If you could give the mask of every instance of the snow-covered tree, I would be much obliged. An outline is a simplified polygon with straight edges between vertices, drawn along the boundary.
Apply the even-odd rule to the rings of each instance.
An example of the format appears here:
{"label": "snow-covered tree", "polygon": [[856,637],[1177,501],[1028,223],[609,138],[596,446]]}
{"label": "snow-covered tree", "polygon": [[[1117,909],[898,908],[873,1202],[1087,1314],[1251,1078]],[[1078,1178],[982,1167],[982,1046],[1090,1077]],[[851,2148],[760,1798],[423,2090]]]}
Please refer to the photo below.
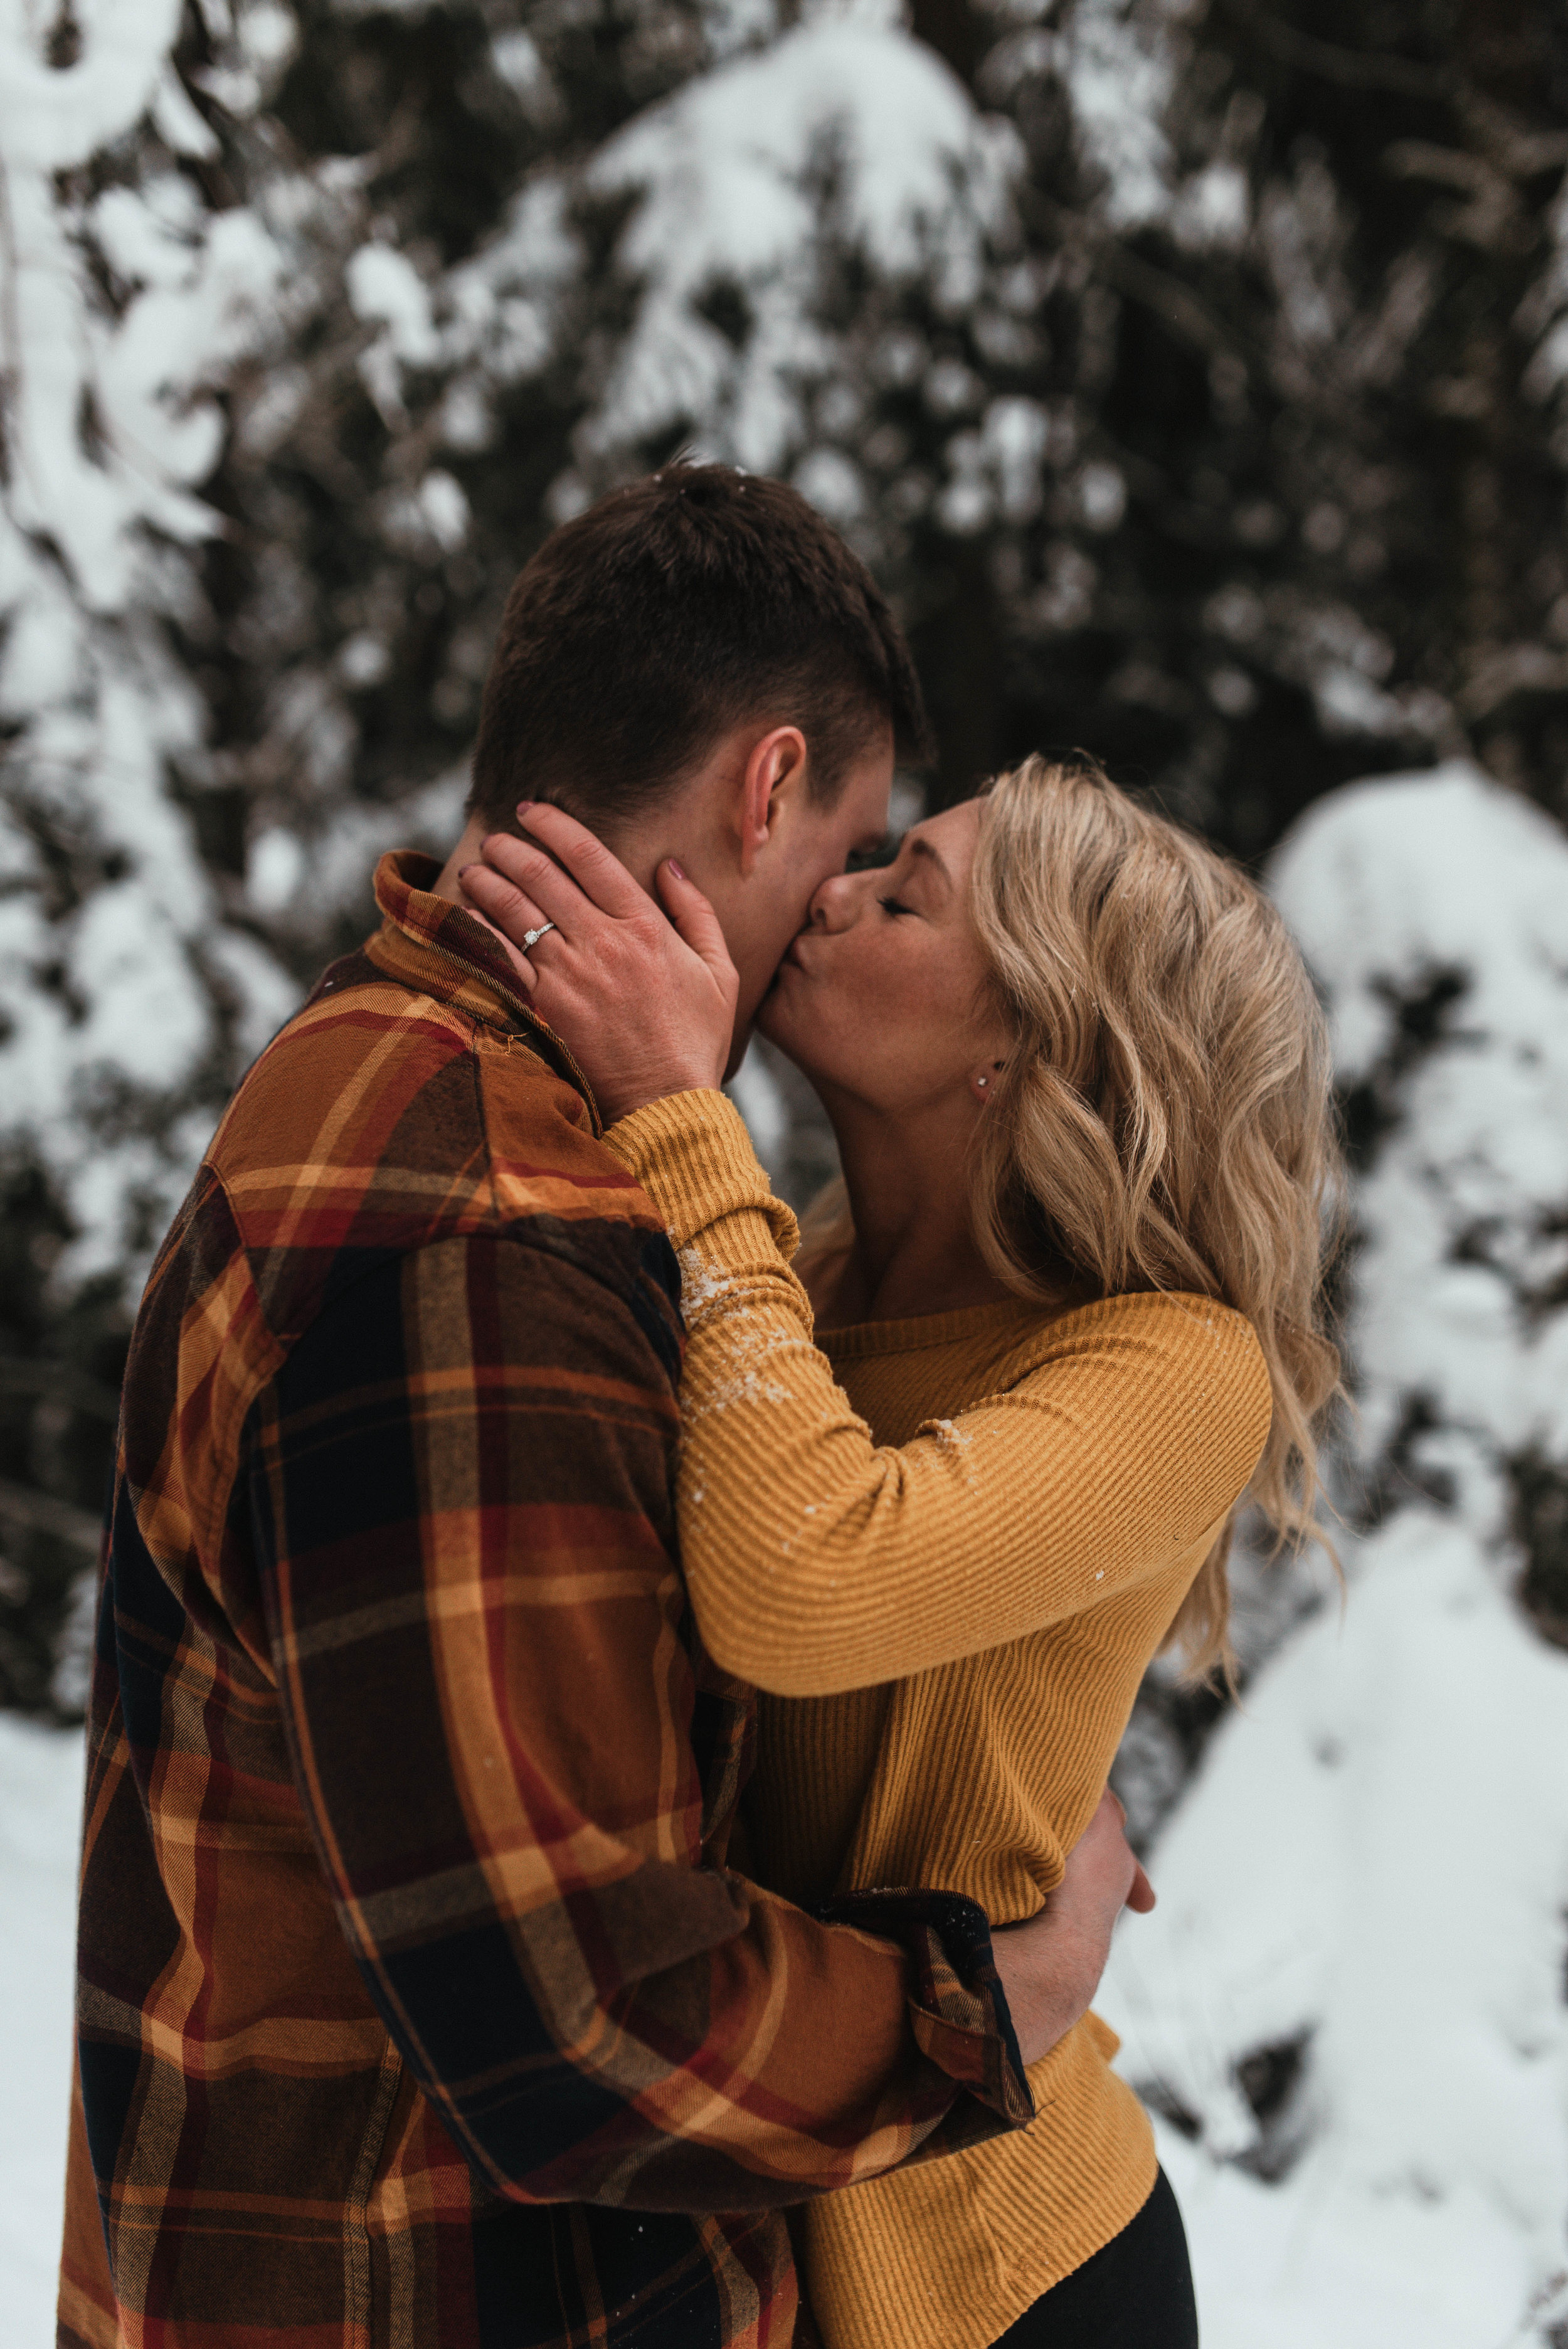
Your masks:
{"label": "snow-covered tree", "polygon": [[[294,1000],[288,978],[256,936],[226,921],[203,843],[203,796],[211,781],[206,704],[187,653],[203,615],[198,550],[222,525],[200,493],[224,445],[223,391],[261,309],[275,299],[283,257],[255,213],[216,198],[221,146],[173,62],[181,23],[174,0],[63,0],[54,11],[11,4],[0,15],[0,268],[4,274],[5,499],[0,510],[0,711],[8,753],[0,813],[0,1123],[5,1148],[6,1395],[0,1526],[9,1559],[4,1597],[37,1597],[46,1628],[91,1533],[76,1506],[88,1458],[100,1458],[117,1350],[45,1346],[46,1321],[91,1312],[94,1286],[119,1305],[128,1263],[139,1263],[188,1183],[192,1158],[237,1073]],[[208,53],[234,108],[255,107],[291,30],[278,9],[258,5],[233,19],[213,0]],[[35,1702],[47,1689],[39,1641],[0,1625],[0,1676]]]}
{"label": "snow-covered tree", "polygon": [[1473,769],[1459,765],[1350,786],[1317,802],[1276,856],[1273,885],[1326,990],[1361,1166],[1346,1325],[1360,1406],[1349,1439],[1367,1505],[1346,1546],[1350,1585],[1343,1607],[1332,1589],[1251,1680],[1154,1847],[1161,1907],[1122,1930],[1106,2008],[1128,2042],[1124,2064],[1155,2106],[1195,2241],[1209,2342],[1283,2349],[1458,2349],[1559,2342],[1568,2312],[1568,2015],[1562,1998],[1568,1837],[1568,843],[1552,821]]}

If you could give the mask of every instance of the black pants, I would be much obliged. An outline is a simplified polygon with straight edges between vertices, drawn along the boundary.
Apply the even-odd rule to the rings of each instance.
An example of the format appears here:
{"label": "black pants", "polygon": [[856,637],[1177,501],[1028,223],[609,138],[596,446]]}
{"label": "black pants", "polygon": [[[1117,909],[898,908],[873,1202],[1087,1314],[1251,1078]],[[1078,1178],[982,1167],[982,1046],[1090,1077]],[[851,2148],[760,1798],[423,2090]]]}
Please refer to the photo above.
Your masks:
{"label": "black pants", "polygon": [[1144,2207],[1120,2233],[1026,2311],[995,2345],[995,2349],[1197,2349],[1199,2336],[1192,2282],[1183,2226],[1175,2196],[1162,2170]]}

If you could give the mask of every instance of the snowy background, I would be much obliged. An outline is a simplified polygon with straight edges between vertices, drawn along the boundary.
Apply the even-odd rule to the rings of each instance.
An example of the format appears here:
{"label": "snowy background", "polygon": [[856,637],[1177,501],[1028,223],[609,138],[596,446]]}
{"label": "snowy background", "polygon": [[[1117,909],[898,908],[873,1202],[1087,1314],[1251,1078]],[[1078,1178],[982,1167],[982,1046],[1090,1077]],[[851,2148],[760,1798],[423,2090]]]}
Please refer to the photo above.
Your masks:
{"label": "snowy background", "polygon": [[[1245,1682],[1239,1710],[1151,1674],[1118,1771],[1162,1900],[1122,1932],[1105,1994],[1191,2222],[1207,2349],[1564,2349],[1568,2329],[1568,29],[1554,0],[0,0],[0,2006],[15,2022],[0,2085],[0,2331],[21,2349],[49,2339],[64,2116],[85,1593],[128,1326],[144,1265],[234,1079],[325,957],[363,931],[374,854],[451,833],[493,624],[513,571],[553,523],[683,443],[793,479],[865,552],[910,626],[942,746],[929,805],[1031,748],[1084,744],[1269,876],[1330,1003],[1355,1171],[1357,1241],[1344,1300],[1359,1409],[1336,1464],[1349,1597],[1312,1566],[1238,1565]],[[780,1184],[799,1196],[828,1167],[823,1130],[788,1068],[754,1054],[738,1090]]]}

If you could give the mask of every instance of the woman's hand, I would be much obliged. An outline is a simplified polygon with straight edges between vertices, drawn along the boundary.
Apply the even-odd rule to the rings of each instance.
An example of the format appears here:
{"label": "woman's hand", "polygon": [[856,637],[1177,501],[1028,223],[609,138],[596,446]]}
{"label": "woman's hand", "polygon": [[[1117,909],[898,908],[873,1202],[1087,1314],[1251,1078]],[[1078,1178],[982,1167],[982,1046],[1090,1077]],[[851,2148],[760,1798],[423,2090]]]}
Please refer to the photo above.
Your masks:
{"label": "woman's hand", "polygon": [[458,878],[472,906],[500,937],[536,1010],[570,1050],[588,1078],[606,1124],[667,1093],[721,1085],[732,1040],[738,980],[712,908],[673,858],[664,861],[655,876],[665,911],[642,889],[607,847],[575,820],[550,804],[520,802],[518,818],[545,848],[497,833],[482,842],[483,862],[464,866]]}

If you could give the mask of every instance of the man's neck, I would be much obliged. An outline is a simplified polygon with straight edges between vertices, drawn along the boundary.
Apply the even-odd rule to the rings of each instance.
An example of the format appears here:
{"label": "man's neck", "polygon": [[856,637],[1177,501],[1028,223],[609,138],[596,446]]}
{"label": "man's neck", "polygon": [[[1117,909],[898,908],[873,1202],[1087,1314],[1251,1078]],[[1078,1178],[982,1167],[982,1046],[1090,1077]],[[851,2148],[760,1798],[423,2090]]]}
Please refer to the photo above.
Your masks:
{"label": "man's neck", "polygon": [[[474,910],[464,895],[459,877],[463,866],[480,860],[484,839],[499,827],[481,815],[470,817],[433,886],[434,894]],[[660,861],[673,851],[673,844],[658,844],[651,827],[645,841],[636,830],[600,835],[640,885],[653,894],[654,874]]]}
{"label": "man's neck", "polygon": [[456,903],[468,904],[457,877],[463,866],[478,860],[481,843],[487,833],[493,828],[478,816],[470,818],[433,885],[433,894]]}

